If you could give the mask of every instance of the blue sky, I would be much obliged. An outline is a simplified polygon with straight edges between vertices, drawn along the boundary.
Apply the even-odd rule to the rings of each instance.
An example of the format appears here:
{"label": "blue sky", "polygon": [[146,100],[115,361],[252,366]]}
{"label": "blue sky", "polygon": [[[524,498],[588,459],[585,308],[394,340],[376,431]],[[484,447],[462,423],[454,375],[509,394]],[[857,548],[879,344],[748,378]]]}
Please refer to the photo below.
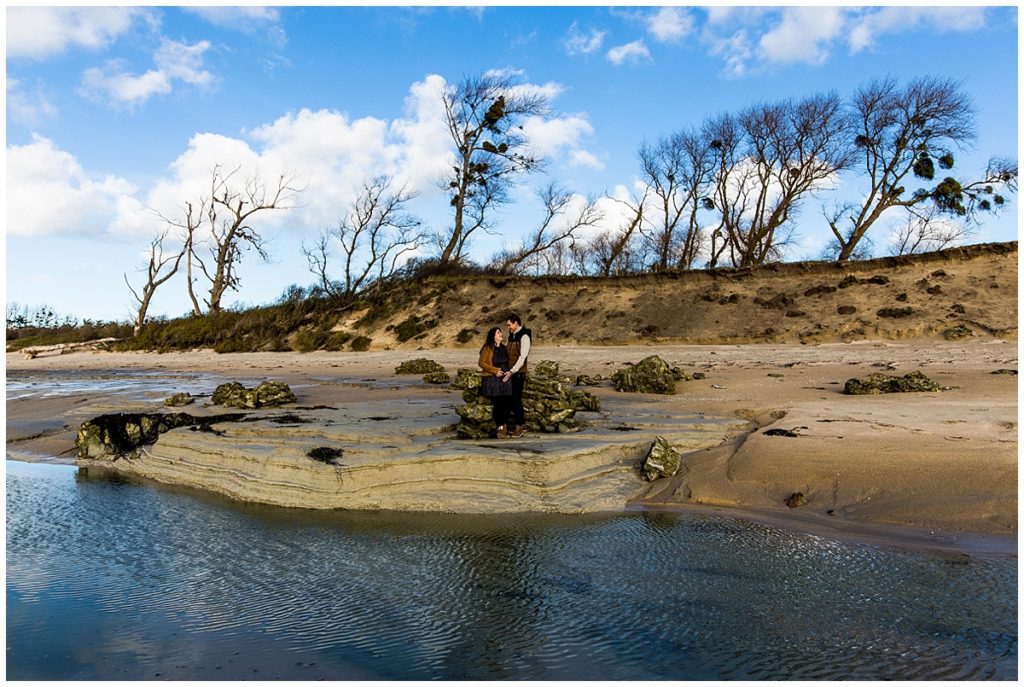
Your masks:
{"label": "blue sky", "polygon": [[[643,139],[652,140],[719,113],[755,103],[834,89],[843,97],[874,77],[940,75],[962,80],[977,109],[978,139],[958,157],[958,172],[979,173],[991,155],[1017,156],[1017,7],[518,7],[287,7],[200,8],[173,7],[9,8],[7,12],[6,237],[6,302],[49,305],[61,313],[96,319],[127,319],[132,306],[123,273],[136,284],[150,238],[163,226],[150,209],[171,215],[201,187],[214,163],[241,164],[270,176],[285,168],[306,181],[300,208],[268,217],[259,227],[270,239],[271,263],[248,257],[241,267],[242,289],[226,302],[273,302],[288,285],[314,283],[299,246],[339,220],[356,184],[379,172],[396,174],[421,192],[411,209],[437,230],[448,220],[448,204],[432,180],[446,164],[435,94],[444,83],[488,70],[513,70],[551,96],[557,116],[527,129],[533,143],[550,156],[546,177],[527,178],[501,216],[500,236],[477,236],[471,256],[482,261],[532,226],[539,215],[532,191],[551,177],[578,194],[625,195],[639,173],[635,152]],[[811,200],[800,215],[799,240],[788,259],[816,258],[826,241],[818,202]],[[189,310],[183,279],[178,276],[159,290],[150,314],[177,316]],[[1017,201],[980,229],[976,241],[1016,240]],[[873,238],[884,247],[884,228]]]}

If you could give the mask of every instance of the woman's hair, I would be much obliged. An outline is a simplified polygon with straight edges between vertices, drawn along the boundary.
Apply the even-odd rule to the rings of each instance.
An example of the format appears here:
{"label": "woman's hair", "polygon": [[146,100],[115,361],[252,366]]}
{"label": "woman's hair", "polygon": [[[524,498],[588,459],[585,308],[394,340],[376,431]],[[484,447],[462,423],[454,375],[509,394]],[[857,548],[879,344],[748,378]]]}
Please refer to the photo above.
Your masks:
{"label": "woman's hair", "polygon": [[487,333],[484,345],[493,348],[496,346],[495,340],[495,336],[498,331],[500,331],[500,327],[495,326],[491,328]]}

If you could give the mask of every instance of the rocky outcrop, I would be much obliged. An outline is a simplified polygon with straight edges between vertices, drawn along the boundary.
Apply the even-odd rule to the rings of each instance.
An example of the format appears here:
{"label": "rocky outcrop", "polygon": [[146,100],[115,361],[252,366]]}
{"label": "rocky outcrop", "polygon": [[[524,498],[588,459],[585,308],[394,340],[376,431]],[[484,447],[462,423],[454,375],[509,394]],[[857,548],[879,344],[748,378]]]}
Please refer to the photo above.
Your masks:
{"label": "rocky outcrop", "polygon": [[662,394],[674,394],[676,390],[676,382],[688,379],[687,375],[678,368],[673,368],[656,354],[643,359],[639,362],[621,369],[611,375],[611,379],[617,391]]}
{"label": "rocky outcrop", "polygon": [[925,392],[940,391],[941,387],[922,373],[915,371],[901,377],[877,373],[871,374],[864,378],[852,378],[846,381],[844,388],[844,393],[853,395],[912,392]]}
{"label": "rocky outcrop", "polygon": [[[82,451],[77,462],[85,475],[108,472],[218,493],[242,501],[312,509],[380,509],[476,513],[528,511],[572,513],[621,510],[645,485],[637,469],[649,453],[654,436],[661,436],[678,451],[687,452],[715,446],[748,428],[747,422],[736,419],[677,414],[670,417],[640,401],[623,396],[609,409],[593,414],[577,432],[528,435],[516,440],[456,440],[452,428],[456,404],[442,400],[412,404],[407,398],[336,403],[336,407],[298,408],[288,410],[289,422],[281,422],[281,412],[256,410],[234,418],[221,416],[182,418],[179,426],[157,433],[155,444],[142,443],[120,459],[108,451]],[[187,423],[201,419],[204,431]]]}
{"label": "rocky outcrop", "polygon": [[[580,421],[574,415],[579,411],[597,412],[600,408],[600,401],[587,391],[573,389],[559,379],[557,363],[549,363],[545,365],[539,365],[527,376],[522,397],[527,430],[540,433],[561,433],[577,431],[580,427]],[[496,429],[492,417],[492,402],[479,394],[479,374],[475,386],[462,390],[465,404],[455,409],[460,418],[456,430],[458,437],[466,439],[480,439],[494,437]],[[468,378],[464,378],[464,383],[469,384]]]}
{"label": "rocky outcrop", "polygon": [[295,402],[296,398],[287,383],[266,381],[252,389],[248,389],[238,382],[231,382],[218,386],[213,393],[212,400],[213,404],[236,408],[253,409],[268,407],[273,407]]}

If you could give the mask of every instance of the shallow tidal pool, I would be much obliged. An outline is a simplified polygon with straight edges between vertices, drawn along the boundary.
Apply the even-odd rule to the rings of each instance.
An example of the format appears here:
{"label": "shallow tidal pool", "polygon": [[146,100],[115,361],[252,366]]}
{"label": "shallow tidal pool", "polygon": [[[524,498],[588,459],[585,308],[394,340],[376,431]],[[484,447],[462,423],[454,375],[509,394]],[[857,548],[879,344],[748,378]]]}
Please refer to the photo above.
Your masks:
{"label": "shallow tidal pool", "polygon": [[530,514],[473,516],[417,513],[310,512],[241,505],[183,490],[91,478],[73,467],[7,462],[7,679],[505,679],[1013,679],[1017,677],[1017,558],[942,556],[840,542],[728,518],[661,513],[567,516]]}

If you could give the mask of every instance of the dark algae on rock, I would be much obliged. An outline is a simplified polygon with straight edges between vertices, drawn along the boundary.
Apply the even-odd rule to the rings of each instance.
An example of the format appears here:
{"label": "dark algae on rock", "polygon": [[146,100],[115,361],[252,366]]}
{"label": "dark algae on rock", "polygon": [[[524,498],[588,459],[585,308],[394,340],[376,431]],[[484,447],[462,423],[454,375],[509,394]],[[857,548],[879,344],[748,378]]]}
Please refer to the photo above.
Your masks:
{"label": "dark algae on rock", "polygon": [[915,371],[901,377],[876,373],[871,374],[863,378],[852,378],[846,381],[844,388],[844,393],[853,395],[912,392],[929,392],[940,391],[941,387],[922,373]]}
{"label": "dark algae on rock", "polygon": [[213,404],[229,407],[252,409],[277,406],[296,402],[297,398],[286,383],[266,381],[251,389],[246,389],[240,382],[230,382],[218,386],[213,393],[212,400]]}

